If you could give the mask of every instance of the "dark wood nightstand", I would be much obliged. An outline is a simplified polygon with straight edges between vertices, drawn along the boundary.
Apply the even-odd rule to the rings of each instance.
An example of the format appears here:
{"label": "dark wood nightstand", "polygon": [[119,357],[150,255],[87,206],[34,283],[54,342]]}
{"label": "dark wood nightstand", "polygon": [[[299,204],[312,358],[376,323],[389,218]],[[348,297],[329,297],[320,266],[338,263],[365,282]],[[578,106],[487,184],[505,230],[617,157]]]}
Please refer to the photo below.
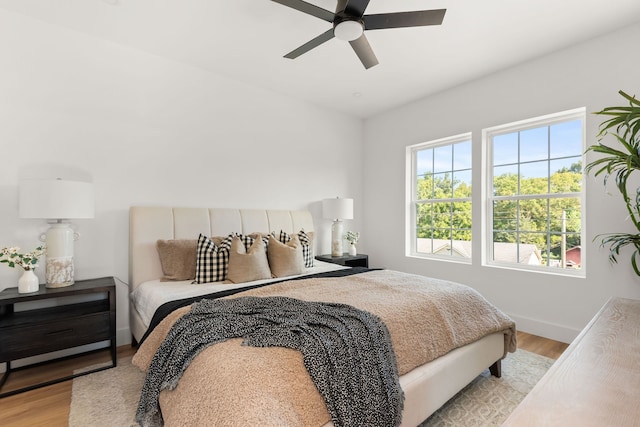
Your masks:
{"label": "dark wood nightstand", "polygon": [[[0,292],[0,363],[6,363],[6,370],[0,381],[0,397],[7,396],[68,380],[76,377],[116,366],[116,289],[114,277],[75,281],[74,285],[61,288],[47,288],[42,284],[37,292],[26,294],[19,294],[17,288],[10,288]],[[11,362],[16,360],[103,341],[108,341],[111,355],[111,366],[103,366],[75,374],[20,388],[2,392],[2,387],[11,372],[28,368],[32,365],[12,369]],[[43,308],[29,308],[29,302],[55,299],[54,305]],[[94,295],[91,301],[77,302],[78,295]]]}
{"label": "dark wood nightstand", "polygon": [[323,255],[319,255],[315,257],[318,260],[322,261],[336,264],[351,267],[368,267],[368,255],[364,254],[360,254],[353,256],[343,252],[343,256],[335,257],[329,254]]}

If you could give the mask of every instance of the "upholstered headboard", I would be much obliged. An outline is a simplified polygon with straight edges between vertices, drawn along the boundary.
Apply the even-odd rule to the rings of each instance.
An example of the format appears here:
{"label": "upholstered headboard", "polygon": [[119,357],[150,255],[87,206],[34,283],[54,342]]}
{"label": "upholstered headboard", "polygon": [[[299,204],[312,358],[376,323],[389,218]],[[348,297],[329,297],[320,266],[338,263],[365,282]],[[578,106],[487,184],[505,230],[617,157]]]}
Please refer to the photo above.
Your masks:
{"label": "upholstered headboard", "polygon": [[162,277],[162,270],[156,247],[157,239],[196,239],[200,233],[210,236],[225,236],[234,232],[246,234],[256,232],[266,233],[283,230],[288,233],[295,233],[302,229],[306,231],[314,231],[312,215],[309,211],[266,210],[248,209],[159,207],[145,207],[135,206],[130,208],[129,251],[129,283],[132,290],[145,281],[156,279]]}

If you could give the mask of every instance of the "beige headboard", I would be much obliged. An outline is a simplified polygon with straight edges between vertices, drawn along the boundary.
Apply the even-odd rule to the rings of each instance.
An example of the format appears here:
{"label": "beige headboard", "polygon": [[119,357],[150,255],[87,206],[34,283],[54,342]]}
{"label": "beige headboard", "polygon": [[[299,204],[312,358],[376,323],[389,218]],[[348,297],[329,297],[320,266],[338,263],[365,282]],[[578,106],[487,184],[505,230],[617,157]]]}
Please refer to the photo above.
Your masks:
{"label": "beige headboard", "polygon": [[254,232],[266,233],[283,230],[288,233],[293,233],[303,229],[307,231],[314,231],[312,215],[309,211],[266,210],[248,209],[159,207],[143,207],[135,206],[130,208],[129,249],[129,284],[132,290],[145,281],[156,279],[163,275],[156,247],[157,239],[196,239],[200,233],[210,236],[224,236],[234,232],[246,234]]}

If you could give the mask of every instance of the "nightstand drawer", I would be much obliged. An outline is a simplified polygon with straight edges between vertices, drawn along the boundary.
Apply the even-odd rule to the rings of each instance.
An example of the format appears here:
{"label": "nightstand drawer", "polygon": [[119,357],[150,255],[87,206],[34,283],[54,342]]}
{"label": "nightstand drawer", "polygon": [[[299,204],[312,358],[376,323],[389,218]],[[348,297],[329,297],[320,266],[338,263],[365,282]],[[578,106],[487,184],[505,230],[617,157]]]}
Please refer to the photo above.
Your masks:
{"label": "nightstand drawer", "polygon": [[103,312],[68,318],[63,318],[54,321],[26,326],[4,328],[0,329],[0,341],[2,345],[0,349],[0,362],[18,359],[30,356],[73,347],[110,339],[110,312]]}

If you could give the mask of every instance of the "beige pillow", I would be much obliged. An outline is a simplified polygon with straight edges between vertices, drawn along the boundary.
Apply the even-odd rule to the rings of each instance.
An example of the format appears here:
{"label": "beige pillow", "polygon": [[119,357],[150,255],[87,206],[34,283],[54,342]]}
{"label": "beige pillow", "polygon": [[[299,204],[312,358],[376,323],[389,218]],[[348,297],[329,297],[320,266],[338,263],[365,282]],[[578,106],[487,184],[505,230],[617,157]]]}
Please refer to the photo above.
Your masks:
{"label": "beige pillow", "polygon": [[[313,248],[314,232],[305,232],[304,230],[300,230],[297,234],[299,240],[302,247],[303,258],[305,267],[309,268],[314,266],[314,254]],[[275,237],[282,243],[286,243],[290,241],[292,235],[282,230],[276,237],[276,232],[270,233]]]}
{"label": "beige pillow", "polygon": [[293,235],[288,243],[282,243],[270,234],[269,239],[268,261],[271,271],[274,277],[284,277],[303,273],[305,270],[302,247],[297,235]]}
{"label": "beige pillow", "polygon": [[234,283],[239,283],[271,278],[271,273],[264,243],[262,239],[256,239],[247,252],[242,241],[238,236],[234,236],[232,240],[231,247],[229,254],[229,265],[227,278]]}
{"label": "beige pillow", "polygon": [[195,278],[196,266],[197,241],[188,239],[166,240],[157,240],[157,248],[164,276],[159,280],[168,281],[192,280]]}

